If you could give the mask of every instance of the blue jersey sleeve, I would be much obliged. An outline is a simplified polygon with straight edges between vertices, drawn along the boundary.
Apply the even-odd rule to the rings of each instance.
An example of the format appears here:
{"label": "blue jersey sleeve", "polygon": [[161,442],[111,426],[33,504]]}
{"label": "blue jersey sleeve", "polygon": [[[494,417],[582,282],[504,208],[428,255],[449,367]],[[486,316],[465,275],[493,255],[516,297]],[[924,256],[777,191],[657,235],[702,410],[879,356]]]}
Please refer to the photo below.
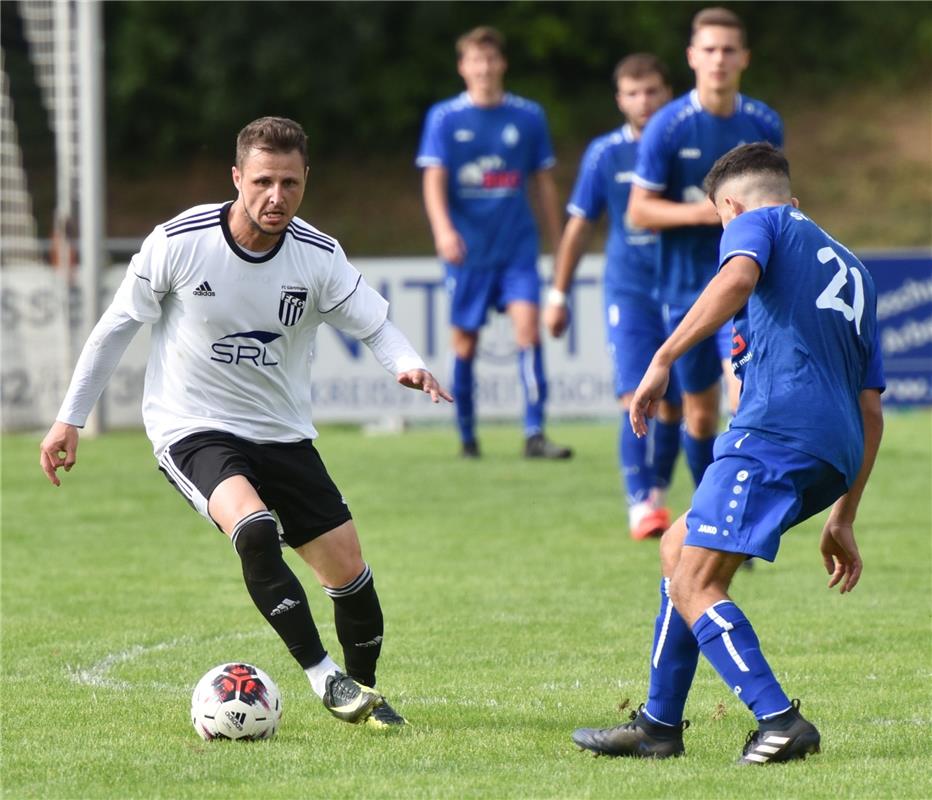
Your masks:
{"label": "blue jersey sleeve", "polygon": [[606,203],[605,191],[599,176],[599,157],[604,149],[598,146],[598,142],[593,142],[589,146],[582,160],[577,178],[567,209],[570,215],[584,218],[591,221],[597,220],[603,213]]}
{"label": "blue jersey sleeve", "polygon": [[438,166],[445,166],[447,162],[447,149],[443,134],[443,128],[442,121],[445,116],[439,106],[434,106],[429,111],[426,118],[416,161],[417,166],[421,167]]}
{"label": "blue jersey sleeve", "polygon": [[733,257],[741,255],[749,257],[759,265],[762,273],[766,271],[774,241],[774,233],[768,215],[749,211],[741,214],[731,221],[725,229],[721,238],[720,247],[719,270]]}
{"label": "blue jersey sleeve", "polygon": [[667,125],[665,116],[662,112],[655,115],[648,123],[643,132],[639,146],[634,179],[634,184],[651,191],[661,192],[668,186],[671,163],[670,146],[666,132]]}
{"label": "blue jersey sleeve", "polygon": [[765,137],[768,142],[779,148],[783,148],[784,144],[784,129],[782,119],[778,113],[768,108],[768,113],[764,115]]}

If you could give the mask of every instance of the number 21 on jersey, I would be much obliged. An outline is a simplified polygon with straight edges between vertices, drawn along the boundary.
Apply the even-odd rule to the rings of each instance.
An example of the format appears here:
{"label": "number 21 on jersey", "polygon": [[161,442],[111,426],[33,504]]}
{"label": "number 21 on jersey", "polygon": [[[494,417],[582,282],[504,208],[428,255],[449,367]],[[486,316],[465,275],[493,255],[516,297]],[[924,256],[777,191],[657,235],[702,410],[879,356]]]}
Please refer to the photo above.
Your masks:
{"label": "number 21 on jersey", "polygon": [[[825,264],[833,259],[837,262],[838,270],[825,288],[816,299],[817,308],[841,312],[847,321],[854,321],[857,332],[860,336],[860,325],[864,307],[864,298],[863,277],[857,268],[847,266],[831,246],[827,246],[818,250],[817,257],[820,263]],[[853,305],[849,305],[839,296],[839,292],[847,285],[849,270],[853,279],[854,289]]]}

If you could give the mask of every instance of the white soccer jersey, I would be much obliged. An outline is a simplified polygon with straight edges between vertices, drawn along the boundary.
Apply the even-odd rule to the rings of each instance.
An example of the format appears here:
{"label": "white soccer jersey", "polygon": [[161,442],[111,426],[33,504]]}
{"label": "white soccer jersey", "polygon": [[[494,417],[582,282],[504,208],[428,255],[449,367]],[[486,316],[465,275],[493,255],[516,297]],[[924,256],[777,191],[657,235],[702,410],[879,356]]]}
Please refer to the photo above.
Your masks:
{"label": "white soccer jersey", "polygon": [[311,363],[318,326],[324,321],[359,340],[376,332],[386,321],[388,302],[366,284],[359,272],[349,263],[339,243],[298,218],[293,219],[273,250],[256,256],[238,247],[228,227],[229,203],[196,206],[153,230],[132,260],[111,307],[153,327],[142,408],[145,427],[157,455],[172,442],[197,431],[222,430],[256,442],[287,442],[317,437],[311,419]]}

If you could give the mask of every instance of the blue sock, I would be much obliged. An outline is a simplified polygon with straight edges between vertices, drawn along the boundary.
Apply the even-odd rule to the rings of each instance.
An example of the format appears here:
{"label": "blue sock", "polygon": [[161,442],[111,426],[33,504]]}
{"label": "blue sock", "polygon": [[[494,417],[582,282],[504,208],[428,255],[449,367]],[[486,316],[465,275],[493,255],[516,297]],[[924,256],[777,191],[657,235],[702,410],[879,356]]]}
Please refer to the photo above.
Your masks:
{"label": "blue sock", "polygon": [[474,397],[474,361],[456,357],[454,361],[452,393],[454,397],[457,422],[461,440],[465,443],[471,443],[475,441]]}
{"label": "blue sock", "polygon": [[667,488],[671,482],[674,465],[680,448],[680,423],[666,423],[656,419],[653,425],[653,451],[651,460],[653,472],[653,486],[660,488]]}
{"label": "blue sock", "polygon": [[687,462],[696,486],[698,486],[707,467],[713,460],[713,454],[714,436],[707,439],[695,439],[683,427],[682,443]]}
{"label": "blue sock", "polygon": [[524,430],[526,437],[543,432],[544,416],[544,408],[547,397],[547,384],[543,366],[542,346],[538,344],[532,347],[519,350],[518,355],[519,376],[524,395],[525,403]]}
{"label": "blue sock", "polygon": [[647,461],[648,437],[638,438],[632,430],[626,415],[622,416],[618,440],[618,453],[619,467],[623,478],[629,506],[647,500],[653,483],[652,478],[652,471]]}
{"label": "blue sock", "polygon": [[672,726],[678,724],[682,719],[687,696],[691,686],[698,662],[699,646],[695,636],[673,605],[668,596],[669,579],[662,578],[660,590],[661,600],[659,613],[655,623],[654,640],[651,659],[649,692],[644,712],[655,721]]}
{"label": "blue sock", "polygon": [[758,720],[773,716],[788,709],[792,704],[776,679],[760,648],[759,641],[750,623],[739,608],[732,601],[724,600],[715,604],[705,611],[693,626],[692,631],[698,641],[700,650],[739,699],[746,704]]}

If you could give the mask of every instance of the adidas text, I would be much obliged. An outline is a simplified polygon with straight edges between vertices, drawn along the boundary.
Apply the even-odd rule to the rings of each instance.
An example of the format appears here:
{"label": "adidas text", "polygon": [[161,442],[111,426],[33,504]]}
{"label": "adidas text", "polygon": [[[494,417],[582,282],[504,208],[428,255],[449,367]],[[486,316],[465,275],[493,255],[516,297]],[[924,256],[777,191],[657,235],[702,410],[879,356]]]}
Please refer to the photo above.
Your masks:
{"label": "adidas text", "polygon": [[213,291],[210,285],[206,280],[194,289],[193,294],[195,296],[215,296],[216,293]]}
{"label": "adidas text", "polygon": [[277,605],[275,609],[270,612],[270,616],[274,616],[288,611],[301,604],[300,601],[296,601],[286,598],[282,602]]}

